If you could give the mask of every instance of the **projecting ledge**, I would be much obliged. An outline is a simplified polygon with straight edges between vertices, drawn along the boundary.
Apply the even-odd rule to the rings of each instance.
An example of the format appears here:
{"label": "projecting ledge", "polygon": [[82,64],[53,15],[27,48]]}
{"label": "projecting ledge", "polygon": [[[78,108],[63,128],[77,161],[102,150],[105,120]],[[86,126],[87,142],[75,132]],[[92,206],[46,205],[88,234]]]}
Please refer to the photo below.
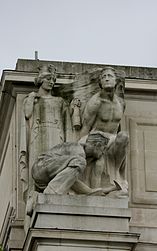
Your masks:
{"label": "projecting ledge", "polygon": [[34,211],[32,219],[31,226],[33,228],[58,229],[62,230],[67,229],[72,230],[95,231],[123,232],[129,232],[129,221],[131,216],[130,211],[127,207],[128,203],[128,199],[112,199],[99,196],[87,196],[65,195],[47,195],[39,194],[37,202]]}
{"label": "projecting ledge", "polygon": [[139,234],[133,233],[116,233],[104,232],[82,231],[60,230],[53,229],[49,230],[43,229],[30,229],[27,236],[26,240],[24,244],[23,251],[28,251],[53,250],[57,251],[61,250],[65,251],[69,250],[72,251],[76,250],[80,251],[85,250],[90,250],[97,251],[103,248],[103,251],[124,250],[133,250],[137,244],[139,239]]}

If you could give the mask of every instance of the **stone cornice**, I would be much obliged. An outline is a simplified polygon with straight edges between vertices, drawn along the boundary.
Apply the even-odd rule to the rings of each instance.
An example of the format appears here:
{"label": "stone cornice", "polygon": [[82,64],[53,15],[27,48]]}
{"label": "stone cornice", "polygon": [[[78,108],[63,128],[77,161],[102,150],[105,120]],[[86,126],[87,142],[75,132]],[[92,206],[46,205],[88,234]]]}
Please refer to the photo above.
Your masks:
{"label": "stone cornice", "polygon": [[157,68],[149,67],[129,66],[121,65],[117,65],[97,64],[88,63],[72,62],[52,61],[38,60],[22,59],[18,59],[17,62],[16,66],[16,70],[29,72],[30,71],[35,72],[37,71],[37,67],[44,64],[45,65],[52,64],[56,67],[58,71],[63,72],[75,73],[86,72],[86,71],[98,68],[102,68],[106,66],[110,66],[115,68],[118,70],[124,70],[127,78],[146,79],[152,79],[157,80]]}
{"label": "stone cornice", "polygon": [[[37,75],[37,73],[29,72],[9,71],[4,71],[2,75],[1,84],[2,92],[4,92],[6,88],[5,84],[9,82],[11,82],[14,84],[24,84],[22,83],[32,84],[34,83],[34,79]],[[130,78],[126,78],[126,82],[125,87],[126,91],[129,90],[133,89],[140,90],[146,90],[153,91],[157,90],[157,78],[156,80],[150,79],[144,79]],[[65,84],[69,84],[73,83],[75,79],[75,75],[70,74],[58,73],[57,80],[56,84],[59,85]]]}
{"label": "stone cornice", "polygon": [[30,229],[28,233],[22,250],[27,251],[25,250],[31,251],[33,247],[36,250],[38,246],[45,244],[50,245],[54,242],[53,246],[54,244],[60,242],[60,241],[62,237],[62,242],[69,243],[68,247],[69,246],[73,246],[77,239],[77,242],[82,243],[82,248],[84,248],[84,244],[86,246],[90,241],[90,245],[91,249],[96,247],[98,248],[99,247],[105,249],[111,247],[116,247],[117,245],[121,248],[125,248],[128,250],[133,250],[133,249],[137,244],[139,240],[139,234],[135,233],[116,233],[104,232],[98,231],[100,232],[90,231],[83,231],[61,230],[52,229],[50,230],[43,229],[39,228],[41,229]]}
{"label": "stone cornice", "polygon": [[135,90],[139,91],[137,90],[142,91],[142,90],[145,91],[143,90],[152,91],[157,91],[157,80],[153,80],[137,79],[126,79],[125,87],[126,91],[129,90]]}

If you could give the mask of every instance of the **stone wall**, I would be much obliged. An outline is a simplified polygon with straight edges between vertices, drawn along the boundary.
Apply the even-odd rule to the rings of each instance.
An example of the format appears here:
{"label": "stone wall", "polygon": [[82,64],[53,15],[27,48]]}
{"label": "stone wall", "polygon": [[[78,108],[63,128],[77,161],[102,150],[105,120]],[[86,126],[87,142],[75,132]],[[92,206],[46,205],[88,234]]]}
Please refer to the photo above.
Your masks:
{"label": "stone wall", "polygon": [[[121,66],[112,66],[118,69],[126,71],[126,88],[125,93],[126,107],[125,114],[122,120],[121,128],[129,132],[130,138],[128,157],[127,173],[129,184],[129,206],[131,210],[132,217],[130,223],[130,228],[131,232],[141,233],[140,241],[136,249],[137,251],[156,250],[157,246],[157,176],[156,168],[157,158],[157,111],[156,107],[157,99],[157,69],[155,68]],[[18,162],[19,154],[21,113],[23,98],[30,92],[36,89],[33,83],[34,78],[37,74],[37,67],[41,64],[47,64],[51,63],[55,65],[58,71],[57,84],[58,91],[68,100],[75,94],[71,92],[71,84],[75,79],[75,75],[80,76],[86,72],[91,72],[96,69],[104,67],[104,65],[46,61],[25,60],[21,59],[17,61],[16,71],[4,71],[2,76],[1,83],[0,118],[0,199],[1,203],[0,218],[0,242],[4,245],[10,245],[10,251],[13,245],[18,250],[21,248],[23,235],[22,227],[25,211],[25,207],[22,195],[22,184],[20,179],[20,175]],[[14,233],[20,229],[21,239],[17,241]],[[62,85],[66,85],[67,91],[62,90]],[[51,250],[48,246],[46,250]],[[79,88],[77,85],[75,91]],[[39,250],[44,250],[40,247]]]}

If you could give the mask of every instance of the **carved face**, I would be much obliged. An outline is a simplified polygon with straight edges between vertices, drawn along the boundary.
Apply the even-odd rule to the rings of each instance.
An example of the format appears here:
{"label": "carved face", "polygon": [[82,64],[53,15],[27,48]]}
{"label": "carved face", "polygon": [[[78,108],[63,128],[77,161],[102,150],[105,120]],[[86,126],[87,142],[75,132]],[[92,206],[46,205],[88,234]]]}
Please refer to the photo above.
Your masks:
{"label": "carved face", "polygon": [[113,70],[111,69],[107,69],[103,71],[102,76],[100,81],[101,81],[102,90],[103,89],[109,90],[114,88],[116,84],[116,76]]}
{"label": "carved face", "polygon": [[42,87],[43,89],[48,91],[52,89],[55,83],[51,75],[46,75],[48,76],[44,76],[42,80]]}
{"label": "carved face", "polygon": [[103,143],[99,142],[90,142],[87,140],[85,147],[85,152],[87,157],[93,157],[95,159],[99,159],[102,155],[105,147]]}

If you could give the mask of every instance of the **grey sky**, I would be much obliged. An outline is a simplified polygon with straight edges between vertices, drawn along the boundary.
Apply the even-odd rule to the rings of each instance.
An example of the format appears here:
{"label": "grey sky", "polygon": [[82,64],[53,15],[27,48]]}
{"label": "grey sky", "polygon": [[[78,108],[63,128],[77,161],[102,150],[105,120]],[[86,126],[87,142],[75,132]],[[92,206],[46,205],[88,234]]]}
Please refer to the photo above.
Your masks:
{"label": "grey sky", "polygon": [[14,69],[18,58],[22,58],[33,59],[35,50],[39,51],[39,59],[48,60],[70,61],[96,63],[127,65],[148,66],[157,67],[157,0],[0,0],[1,11],[0,18],[1,35],[0,40],[0,71],[4,69]]}

